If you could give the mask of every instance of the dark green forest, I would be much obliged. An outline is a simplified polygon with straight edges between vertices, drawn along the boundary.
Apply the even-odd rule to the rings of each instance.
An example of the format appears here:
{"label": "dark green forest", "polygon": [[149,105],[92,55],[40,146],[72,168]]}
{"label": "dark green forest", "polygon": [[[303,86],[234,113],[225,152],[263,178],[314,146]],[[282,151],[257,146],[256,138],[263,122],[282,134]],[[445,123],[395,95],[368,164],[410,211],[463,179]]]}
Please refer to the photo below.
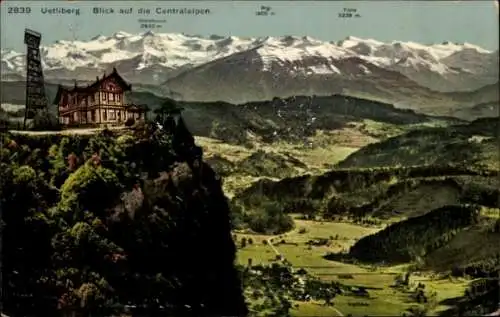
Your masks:
{"label": "dark green forest", "polygon": [[396,223],[374,234],[362,238],[349,250],[349,254],[360,261],[373,262],[400,263],[407,263],[424,256],[431,251],[437,249],[446,244],[459,231],[480,221],[480,208],[477,206],[447,206],[432,211],[422,216],[411,218],[405,221]]}
{"label": "dark green forest", "polygon": [[499,165],[498,158],[499,117],[494,118],[484,118],[475,120],[468,124],[460,124],[444,127],[433,127],[413,130],[403,134],[388,138],[380,142],[368,145],[352,154],[336,165],[339,168],[363,168],[406,165],[440,165],[445,162],[449,164],[459,164],[465,162],[470,166],[474,166],[478,168],[490,168],[498,169]]}
{"label": "dark green forest", "polygon": [[106,130],[94,136],[26,135],[1,134],[0,163],[0,206],[2,211],[3,257],[3,311],[10,316],[55,316],[59,315],[96,316],[127,314],[134,316],[243,316],[247,314],[239,273],[234,266],[236,249],[231,236],[229,206],[221,188],[220,179],[208,165],[201,160],[200,149],[196,147],[189,133],[173,137],[148,125],[118,134]]}
{"label": "dark green forest", "polygon": [[435,183],[457,188],[460,193],[460,203],[479,204],[496,208],[498,204],[498,197],[500,192],[498,188],[498,171],[450,165],[440,165],[425,166],[354,169],[336,169],[320,175],[307,175],[285,178],[279,181],[264,179],[257,181],[251,186],[237,193],[233,200],[245,206],[257,208],[267,204],[271,201],[283,210],[291,213],[316,214],[329,218],[344,214],[355,216],[366,216],[395,197],[405,194],[423,185]]}

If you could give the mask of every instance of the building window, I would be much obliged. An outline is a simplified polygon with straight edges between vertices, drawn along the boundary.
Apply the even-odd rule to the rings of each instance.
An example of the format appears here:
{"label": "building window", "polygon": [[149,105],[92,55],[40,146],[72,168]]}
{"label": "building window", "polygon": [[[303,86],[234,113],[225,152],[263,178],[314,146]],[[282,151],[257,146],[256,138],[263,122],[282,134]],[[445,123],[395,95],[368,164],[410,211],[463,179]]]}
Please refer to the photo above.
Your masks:
{"label": "building window", "polygon": [[93,110],[91,112],[91,121],[94,122],[96,121],[96,112],[97,111]]}
{"label": "building window", "polygon": [[118,93],[116,96],[116,101],[120,101],[121,97],[120,93],[119,95]]}
{"label": "building window", "polygon": [[107,113],[105,109],[103,112],[103,120],[106,121],[107,121]]}
{"label": "building window", "polygon": [[115,114],[115,110],[109,110],[110,112],[110,120],[115,120],[116,119]]}
{"label": "building window", "polygon": [[106,100],[106,93],[103,93],[103,100]]}
{"label": "building window", "polygon": [[118,121],[121,121],[121,111],[118,111],[117,114]]}
{"label": "building window", "polygon": [[109,101],[114,101],[114,94],[113,93],[109,93]]}

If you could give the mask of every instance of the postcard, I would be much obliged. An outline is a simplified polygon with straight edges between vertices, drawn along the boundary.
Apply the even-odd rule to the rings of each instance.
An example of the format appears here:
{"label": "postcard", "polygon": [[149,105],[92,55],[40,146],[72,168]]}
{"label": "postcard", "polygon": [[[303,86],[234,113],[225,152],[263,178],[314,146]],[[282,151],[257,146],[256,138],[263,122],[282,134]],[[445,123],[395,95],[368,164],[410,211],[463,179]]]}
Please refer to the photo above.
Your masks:
{"label": "postcard", "polygon": [[1,0],[0,124],[1,306],[2,316],[392,316],[499,316],[500,239],[499,178],[499,56],[498,1],[47,1]]}

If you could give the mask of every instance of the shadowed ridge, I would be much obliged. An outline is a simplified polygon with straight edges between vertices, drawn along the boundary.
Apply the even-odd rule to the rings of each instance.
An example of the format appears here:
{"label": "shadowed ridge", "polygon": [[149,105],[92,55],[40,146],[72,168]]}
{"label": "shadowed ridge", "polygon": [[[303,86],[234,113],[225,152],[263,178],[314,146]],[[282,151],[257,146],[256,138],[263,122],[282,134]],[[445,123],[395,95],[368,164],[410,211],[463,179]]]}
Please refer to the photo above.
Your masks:
{"label": "shadowed ridge", "polygon": [[[179,158],[187,163],[191,171],[193,186],[206,193],[204,202],[207,212],[206,217],[207,225],[202,228],[207,234],[199,233],[203,237],[202,246],[198,245],[197,258],[206,260],[203,266],[214,275],[214,279],[209,283],[198,285],[199,288],[207,287],[205,293],[207,302],[211,304],[213,308],[203,312],[212,316],[246,316],[248,312],[242,292],[241,283],[238,273],[234,266],[236,250],[231,234],[230,213],[228,202],[222,189],[220,178],[210,166],[203,161],[202,149],[195,144],[194,138],[186,126],[181,115],[177,121],[172,140],[174,149]],[[215,247],[222,245],[226,245],[226,249]]]}

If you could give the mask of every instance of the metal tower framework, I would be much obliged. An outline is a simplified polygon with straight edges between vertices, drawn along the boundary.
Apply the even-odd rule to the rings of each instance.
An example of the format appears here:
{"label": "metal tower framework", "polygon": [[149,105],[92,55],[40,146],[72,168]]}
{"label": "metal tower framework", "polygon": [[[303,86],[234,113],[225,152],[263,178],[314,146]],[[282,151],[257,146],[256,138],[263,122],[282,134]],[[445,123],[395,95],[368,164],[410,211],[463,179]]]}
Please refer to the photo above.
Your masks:
{"label": "metal tower framework", "polygon": [[26,104],[24,121],[23,125],[23,129],[26,129],[26,123],[28,119],[32,119],[39,113],[48,111],[48,101],[45,92],[44,80],[43,75],[40,52],[39,48],[41,40],[41,34],[35,31],[29,29],[25,29],[24,42],[27,45],[26,64],[27,73],[26,78]]}

